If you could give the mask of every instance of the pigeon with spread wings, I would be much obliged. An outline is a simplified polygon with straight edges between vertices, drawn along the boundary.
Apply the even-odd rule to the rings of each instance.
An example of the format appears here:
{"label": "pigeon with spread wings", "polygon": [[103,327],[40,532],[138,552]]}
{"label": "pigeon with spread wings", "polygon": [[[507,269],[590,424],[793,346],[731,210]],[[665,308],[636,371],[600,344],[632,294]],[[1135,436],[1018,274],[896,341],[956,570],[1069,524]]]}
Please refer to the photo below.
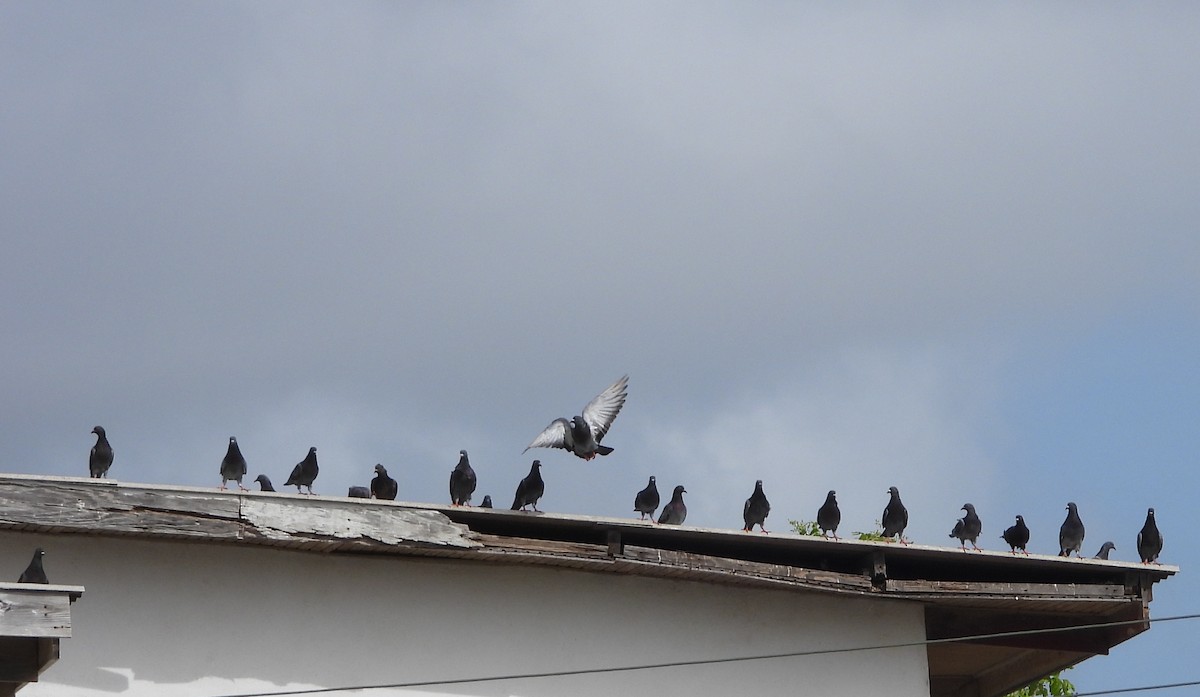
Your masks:
{"label": "pigeon with spread wings", "polygon": [[582,414],[569,419],[563,418],[556,419],[524,449],[547,447],[564,449],[585,460],[591,460],[597,455],[606,455],[612,452],[612,448],[599,444],[620,411],[627,397],[628,375],[618,380],[594,398],[584,408]]}

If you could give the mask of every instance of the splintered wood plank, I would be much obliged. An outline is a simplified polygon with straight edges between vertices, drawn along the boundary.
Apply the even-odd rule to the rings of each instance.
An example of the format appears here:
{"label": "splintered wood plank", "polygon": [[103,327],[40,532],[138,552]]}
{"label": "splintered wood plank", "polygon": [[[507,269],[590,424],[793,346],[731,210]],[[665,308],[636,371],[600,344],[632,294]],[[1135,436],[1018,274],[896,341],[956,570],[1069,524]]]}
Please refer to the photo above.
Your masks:
{"label": "splintered wood plank", "polygon": [[388,545],[397,545],[414,543],[465,548],[477,547],[481,544],[467,526],[454,523],[436,511],[404,509],[392,506],[366,506],[354,501],[273,497],[246,497],[242,502],[241,514],[245,524],[244,536],[261,537],[274,540],[366,540]]}
{"label": "splintered wood plank", "polygon": [[0,590],[0,636],[15,637],[23,637],[62,638],[71,636],[70,604],[71,600],[67,593],[49,593],[37,591],[7,588]]}

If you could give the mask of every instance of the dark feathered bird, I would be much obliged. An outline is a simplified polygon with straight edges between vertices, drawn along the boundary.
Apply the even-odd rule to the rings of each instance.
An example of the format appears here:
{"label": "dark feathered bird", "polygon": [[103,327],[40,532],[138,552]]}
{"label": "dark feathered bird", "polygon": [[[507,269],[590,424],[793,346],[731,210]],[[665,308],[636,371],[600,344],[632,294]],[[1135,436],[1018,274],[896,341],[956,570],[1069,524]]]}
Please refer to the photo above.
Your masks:
{"label": "dark feathered bird", "polygon": [[528,475],[519,482],[511,510],[524,510],[526,506],[532,505],[534,511],[540,512],[535,503],[544,495],[544,483],[540,473],[541,464],[539,460],[534,460]]}
{"label": "dark feathered bird", "polygon": [[239,490],[246,491],[241,482],[247,471],[247,463],[241,452],[235,437],[230,436],[227,451],[220,465],[220,472],[222,479],[220,489],[226,489],[226,481],[231,480],[236,481]]}
{"label": "dark feathered bird", "polygon": [[453,506],[468,505],[477,485],[476,475],[469,462],[468,453],[464,450],[460,450],[460,459],[451,473],[449,483],[449,489]]}
{"label": "dark feathered bird", "polygon": [[1156,563],[1163,546],[1163,538],[1157,527],[1154,508],[1149,508],[1145,522],[1137,537],[1137,549],[1142,563]]}
{"label": "dark feathered bird", "polygon": [[818,510],[817,515],[817,524],[824,537],[828,537],[831,531],[835,540],[839,539],[836,533],[841,519],[841,514],[837,503],[835,491],[831,490],[827,493],[826,500]]}
{"label": "dark feathered bird", "polygon": [[981,521],[976,512],[973,504],[967,503],[960,509],[966,511],[964,517],[958,520],[949,536],[960,540],[960,549],[966,552],[965,543],[969,540],[976,551],[982,551],[976,544],[981,531]]}
{"label": "dark feathered bird", "polygon": [[40,547],[35,550],[32,560],[20,576],[17,583],[33,583],[48,584],[48,579],[44,570],[42,559],[45,554],[44,550]]}
{"label": "dark feathered bird", "polygon": [[651,475],[647,486],[636,494],[634,504],[634,512],[639,512],[643,521],[648,515],[653,522],[654,514],[660,503],[660,496],[656,486],[656,478]]}
{"label": "dark feathered bird", "polygon": [[687,492],[683,485],[678,485],[674,488],[671,500],[663,507],[658,520],[658,524],[675,525],[680,525],[685,521],[687,513],[687,508],[683,499],[683,494]]}
{"label": "dark feathered bird", "polygon": [[883,512],[881,520],[882,530],[882,535],[888,542],[893,537],[898,536],[901,544],[908,544],[904,537],[904,532],[908,523],[908,511],[901,501],[898,488],[893,486],[888,491],[890,498],[888,503]]}
{"label": "dark feathered bird", "polygon": [[267,475],[263,474],[259,474],[256,478],[255,481],[260,484],[260,491],[265,492],[275,492],[275,490],[272,483]]}
{"label": "dark feathered bird", "polygon": [[350,486],[348,490],[347,496],[353,498],[360,498],[367,499],[371,498],[371,493],[368,487],[362,486]]}
{"label": "dark feathered bird", "polygon": [[763,533],[767,533],[764,524],[770,510],[770,504],[763,491],[762,480],[757,480],[751,496],[745,501],[743,511],[744,531],[752,531],[754,525],[758,525]]}
{"label": "dark feathered bird", "polygon": [[556,419],[525,448],[551,447],[564,449],[586,460],[591,460],[597,455],[606,455],[612,452],[611,448],[599,444],[612,425],[627,397],[628,376],[624,376],[595,397],[584,407],[582,415],[573,417],[569,420],[562,418]]}
{"label": "dark feathered bird", "polygon": [[91,449],[89,457],[89,470],[91,478],[105,478],[114,460],[114,452],[107,439],[105,429],[100,426],[95,426],[91,432],[97,436],[97,441]]}
{"label": "dark feathered bird", "polygon": [[1002,537],[1006,543],[1010,545],[1010,553],[1015,554],[1018,548],[1028,556],[1026,548],[1030,538],[1030,532],[1025,523],[1023,516],[1017,514],[1015,524],[1004,530]]}
{"label": "dark feathered bird", "polygon": [[389,476],[387,470],[380,463],[374,466],[375,476],[370,483],[370,492],[373,497],[382,500],[395,500],[398,494],[398,485],[397,481]]}
{"label": "dark feathered bird", "polygon": [[1067,506],[1068,514],[1060,528],[1059,540],[1060,546],[1059,556],[1068,557],[1073,553],[1079,554],[1085,535],[1085,529],[1074,502],[1069,502]]}
{"label": "dark feathered bird", "polygon": [[1115,544],[1111,541],[1105,541],[1097,554],[1092,558],[1103,560],[1109,560],[1109,556],[1110,552],[1116,550]]}
{"label": "dark feathered bird", "polygon": [[311,447],[306,457],[294,467],[288,479],[285,483],[285,486],[297,485],[298,493],[302,493],[301,486],[307,487],[310,495],[312,494],[312,484],[317,476],[319,471],[315,447]]}
{"label": "dark feathered bird", "polygon": [[490,495],[485,495],[481,504],[480,505],[481,508],[493,508],[493,504]]}

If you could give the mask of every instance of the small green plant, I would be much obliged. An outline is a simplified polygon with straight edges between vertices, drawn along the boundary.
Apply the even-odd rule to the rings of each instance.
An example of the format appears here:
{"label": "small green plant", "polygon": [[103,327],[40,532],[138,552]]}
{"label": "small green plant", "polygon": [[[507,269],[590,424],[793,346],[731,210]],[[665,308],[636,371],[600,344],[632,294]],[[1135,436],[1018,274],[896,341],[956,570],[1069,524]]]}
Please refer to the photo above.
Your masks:
{"label": "small green plant", "polygon": [[863,541],[884,541],[888,538],[883,537],[882,532],[882,525],[880,521],[876,519],[874,529],[867,532],[859,531],[852,532],[856,539]]}
{"label": "small green plant", "polygon": [[819,526],[815,521],[801,521],[789,519],[789,524],[792,528],[793,532],[798,535],[815,536],[822,536]]}
{"label": "small green plant", "polygon": [[1010,693],[1005,697],[1057,697],[1074,695],[1076,690],[1073,684],[1068,680],[1061,677],[1061,671],[1042,678],[1016,691]]}

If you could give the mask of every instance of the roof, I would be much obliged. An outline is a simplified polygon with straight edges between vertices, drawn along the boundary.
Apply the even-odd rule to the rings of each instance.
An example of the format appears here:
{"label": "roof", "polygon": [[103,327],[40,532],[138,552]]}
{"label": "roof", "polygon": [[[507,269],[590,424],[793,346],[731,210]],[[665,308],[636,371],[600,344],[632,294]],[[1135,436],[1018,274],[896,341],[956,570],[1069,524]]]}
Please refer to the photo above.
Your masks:
{"label": "roof", "polygon": [[1132,625],[962,643],[931,644],[928,648],[931,695],[998,695],[1050,672],[1100,653],[1147,629],[1152,585],[1178,572],[1177,567],[990,551],[965,553],[957,548],[875,542],[683,526],[657,526],[650,521],[346,498],[119,483],[111,480],[0,475],[0,529],[53,533],[141,537],[294,549],[309,552],[449,557],[482,562],[563,567],[592,571],[919,603],[925,608],[926,634],[931,639],[1118,621],[1140,621]]}

